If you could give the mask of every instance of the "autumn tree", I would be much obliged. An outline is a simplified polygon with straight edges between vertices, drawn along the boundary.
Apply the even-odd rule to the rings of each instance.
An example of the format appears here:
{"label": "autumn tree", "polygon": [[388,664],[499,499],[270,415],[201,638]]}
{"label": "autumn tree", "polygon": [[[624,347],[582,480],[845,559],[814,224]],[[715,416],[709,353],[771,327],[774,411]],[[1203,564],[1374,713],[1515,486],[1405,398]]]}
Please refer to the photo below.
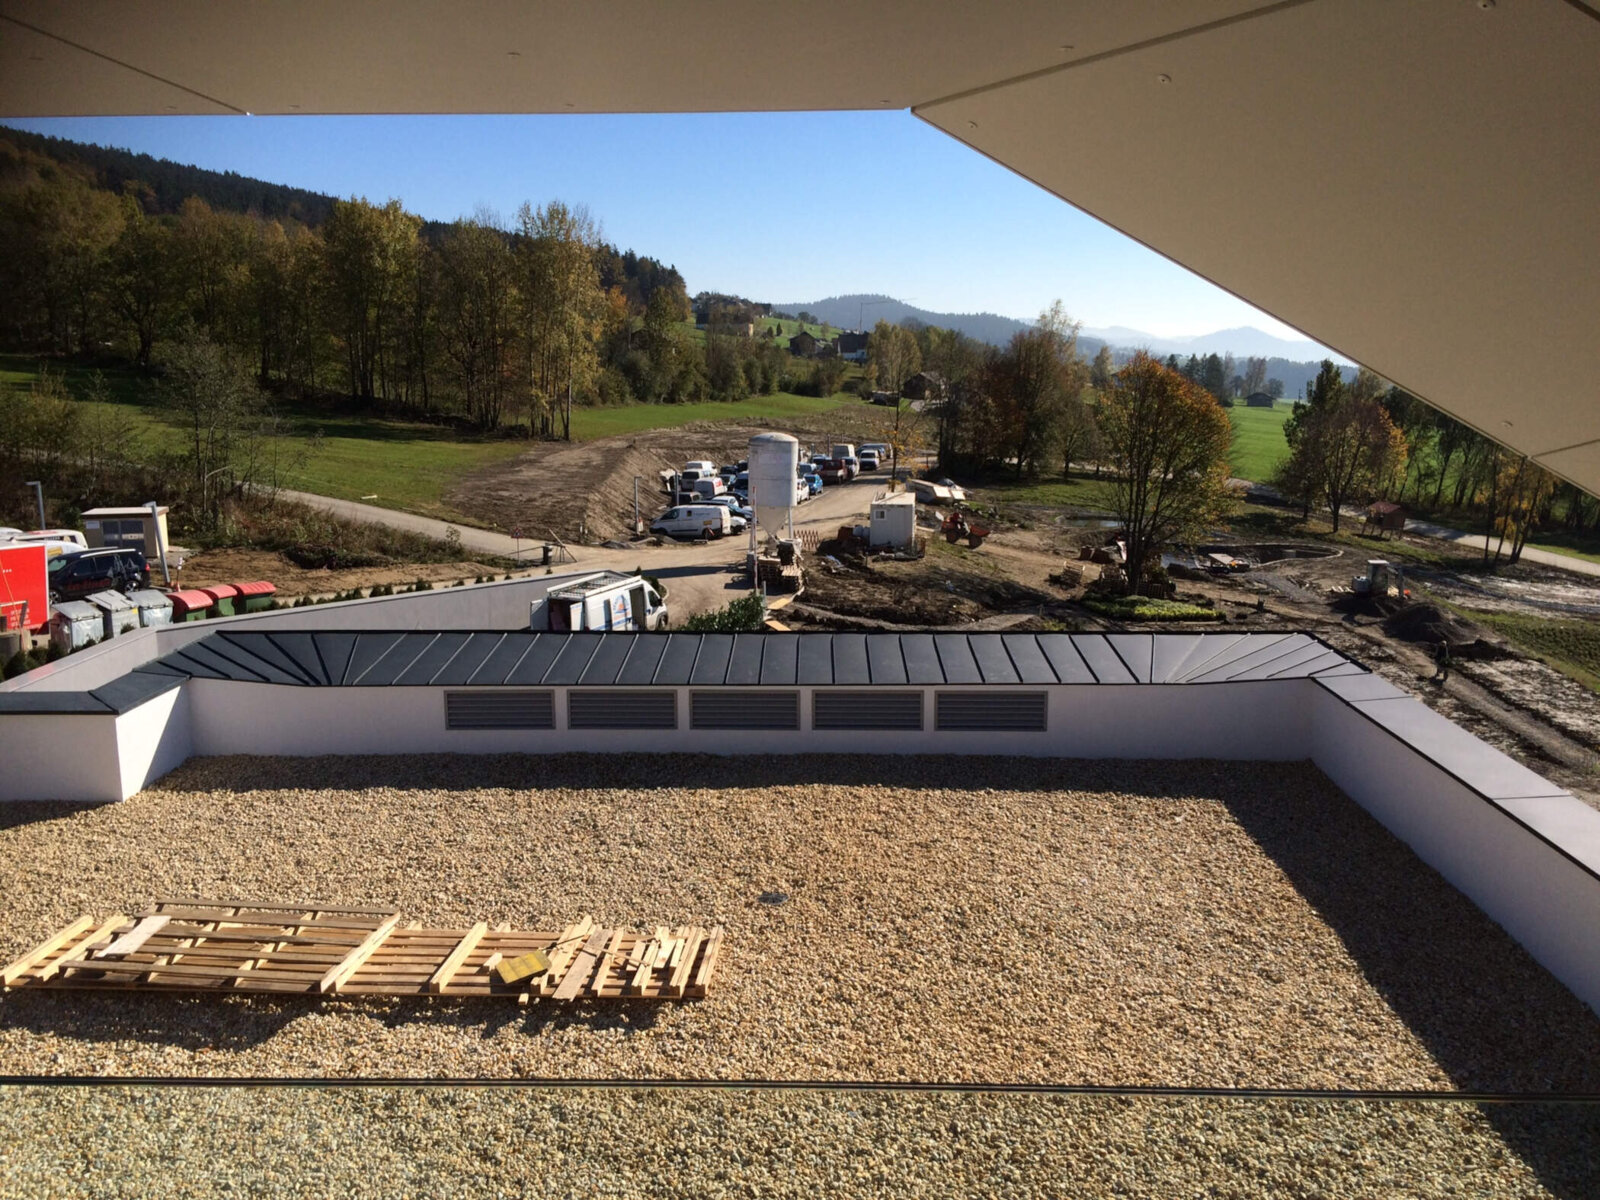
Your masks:
{"label": "autumn tree", "polygon": [[1130,591],[1138,594],[1145,568],[1163,543],[1176,538],[1196,535],[1222,515],[1227,503],[1226,478],[1232,428],[1227,415],[1207,391],[1172,371],[1141,351],[1115,375],[1113,384],[1099,403],[1098,422],[1106,453],[1116,471],[1115,510],[1128,540],[1128,576]]}
{"label": "autumn tree", "polygon": [[1081,392],[1087,380],[1087,370],[1076,349],[1077,324],[1069,320],[1059,300],[1043,313],[1033,328],[1017,332],[993,365],[990,385],[1000,410],[1003,437],[1019,475],[1037,474],[1046,457],[1054,447],[1063,422],[1076,422],[1082,407]]}
{"label": "autumn tree", "polygon": [[1115,369],[1112,353],[1109,346],[1102,345],[1091,364],[1089,382],[1098,394],[1110,388]]}
{"label": "autumn tree", "polygon": [[869,337],[867,350],[869,367],[875,374],[880,388],[898,397],[906,380],[922,369],[922,356],[917,337],[910,329],[879,319]]}
{"label": "autumn tree", "polygon": [[111,307],[122,320],[135,341],[135,362],[141,367],[149,367],[155,342],[171,328],[181,297],[169,230],[157,220],[145,217],[136,200],[125,198],[123,227],[111,250],[107,281]]}
{"label": "autumn tree", "polygon": [[437,307],[441,345],[461,403],[469,417],[483,429],[494,429],[501,421],[514,366],[512,356],[518,329],[518,295],[515,284],[516,266],[508,237],[485,218],[457,221],[441,241],[437,253],[439,276]]}
{"label": "autumn tree", "polygon": [[563,439],[570,440],[573,394],[594,380],[598,366],[597,342],[605,304],[594,254],[600,242],[597,227],[586,209],[553,201],[536,209],[525,202],[518,211],[518,280],[522,297],[522,324],[527,370],[527,386],[532,406],[530,433],[553,434],[555,414],[559,414]]}
{"label": "autumn tree", "polygon": [[1404,469],[1407,451],[1404,435],[1395,427],[1380,400],[1340,387],[1333,398],[1307,410],[1298,423],[1290,457],[1279,478],[1298,499],[1325,504],[1330,514],[1333,530],[1338,531],[1344,506],[1352,501],[1368,499],[1384,491]]}
{"label": "autumn tree", "polygon": [[332,325],[344,349],[350,394],[368,400],[387,396],[396,352],[396,337],[400,333],[420,252],[421,219],[405,211],[397,199],[378,207],[361,198],[335,202],[323,232],[328,276],[326,293]]}

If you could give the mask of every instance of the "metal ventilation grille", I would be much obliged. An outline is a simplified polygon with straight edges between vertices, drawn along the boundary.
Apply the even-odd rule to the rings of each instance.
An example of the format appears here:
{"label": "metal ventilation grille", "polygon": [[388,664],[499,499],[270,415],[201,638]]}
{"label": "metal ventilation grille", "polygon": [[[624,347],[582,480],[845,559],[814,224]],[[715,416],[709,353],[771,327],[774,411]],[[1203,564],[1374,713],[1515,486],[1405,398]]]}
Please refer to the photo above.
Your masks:
{"label": "metal ventilation grille", "polygon": [[446,692],[446,727],[451,730],[554,729],[553,693],[548,691],[496,690],[480,692]]}
{"label": "metal ventilation grille", "polygon": [[920,731],[923,727],[923,695],[921,691],[818,691],[813,693],[813,728],[820,730],[900,730]]}
{"label": "metal ventilation grille", "polygon": [[718,690],[714,691],[695,691],[691,693],[691,725],[692,729],[761,730],[797,730],[799,726],[799,708],[798,691],[773,691],[749,692]]}
{"label": "metal ventilation grille", "polygon": [[941,692],[936,694],[936,728],[941,731],[1016,731],[1041,732],[1047,729],[1047,698],[1044,692]]}
{"label": "metal ventilation grille", "polygon": [[568,692],[568,729],[673,729],[677,728],[676,695],[675,691],[610,690],[585,690]]}

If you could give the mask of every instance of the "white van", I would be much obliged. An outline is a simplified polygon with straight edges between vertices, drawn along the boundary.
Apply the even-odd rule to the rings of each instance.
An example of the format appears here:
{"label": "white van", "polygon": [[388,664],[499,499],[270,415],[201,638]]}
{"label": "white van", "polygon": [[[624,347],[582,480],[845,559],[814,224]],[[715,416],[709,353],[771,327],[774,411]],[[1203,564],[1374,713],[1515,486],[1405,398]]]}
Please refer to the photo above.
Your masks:
{"label": "white van", "polygon": [[650,528],[652,533],[673,538],[700,538],[708,540],[721,537],[732,531],[731,514],[726,507],[715,505],[681,505],[671,508],[653,521]]}
{"label": "white van", "polygon": [[718,473],[717,464],[706,460],[696,460],[687,462],[684,466],[684,472],[696,471],[703,477],[708,475],[713,476]]}
{"label": "white van", "polygon": [[708,497],[721,494],[727,490],[726,482],[713,470],[708,472],[695,468],[687,469],[680,474],[681,490],[693,490]]}

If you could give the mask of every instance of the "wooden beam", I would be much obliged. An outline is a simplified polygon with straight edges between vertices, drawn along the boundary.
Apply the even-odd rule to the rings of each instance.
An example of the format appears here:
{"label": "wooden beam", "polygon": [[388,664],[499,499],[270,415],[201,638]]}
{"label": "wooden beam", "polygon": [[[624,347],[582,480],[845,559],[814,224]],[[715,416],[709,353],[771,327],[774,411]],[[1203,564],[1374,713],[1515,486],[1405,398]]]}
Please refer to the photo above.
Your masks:
{"label": "wooden beam", "polygon": [[571,1000],[581,995],[608,940],[608,931],[603,928],[596,928],[583,948],[568,968],[554,994],[555,1000]]}
{"label": "wooden beam", "polygon": [[337,992],[350,977],[383,943],[399,921],[398,914],[392,913],[339,963],[328,971],[320,980],[317,989],[318,993]]}
{"label": "wooden beam", "polygon": [[8,986],[30,968],[86,930],[94,923],[93,915],[85,915],[0,971],[0,986]]}
{"label": "wooden beam", "polygon": [[486,922],[478,922],[464,935],[445,961],[428,981],[427,990],[433,993],[441,992],[480,940],[489,930]]}

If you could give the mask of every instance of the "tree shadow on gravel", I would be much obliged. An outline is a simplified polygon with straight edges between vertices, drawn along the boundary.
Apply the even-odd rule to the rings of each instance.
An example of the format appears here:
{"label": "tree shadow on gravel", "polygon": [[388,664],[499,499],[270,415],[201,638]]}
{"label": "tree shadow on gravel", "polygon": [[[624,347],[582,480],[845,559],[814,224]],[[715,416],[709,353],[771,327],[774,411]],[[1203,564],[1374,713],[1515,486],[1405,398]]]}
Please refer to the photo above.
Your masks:
{"label": "tree shadow on gravel", "polygon": [[[1424,1045],[1459,1089],[1466,1091],[1600,1095],[1600,1020],[1488,917],[1363,810],[1320,776],[1311,776],[1291,792],[1232,796],[1224,800],[1233,816],[1279,866],[1343,944],[1377,992]],[[1483,1111],[1507,1142],[1556,1195],[1588,1198],[1597,1194],[1595,1151],[1600,1106],[1558,1106],[1560,1120],[1531,1119],[1527,1106],[1489,1104]]]}

